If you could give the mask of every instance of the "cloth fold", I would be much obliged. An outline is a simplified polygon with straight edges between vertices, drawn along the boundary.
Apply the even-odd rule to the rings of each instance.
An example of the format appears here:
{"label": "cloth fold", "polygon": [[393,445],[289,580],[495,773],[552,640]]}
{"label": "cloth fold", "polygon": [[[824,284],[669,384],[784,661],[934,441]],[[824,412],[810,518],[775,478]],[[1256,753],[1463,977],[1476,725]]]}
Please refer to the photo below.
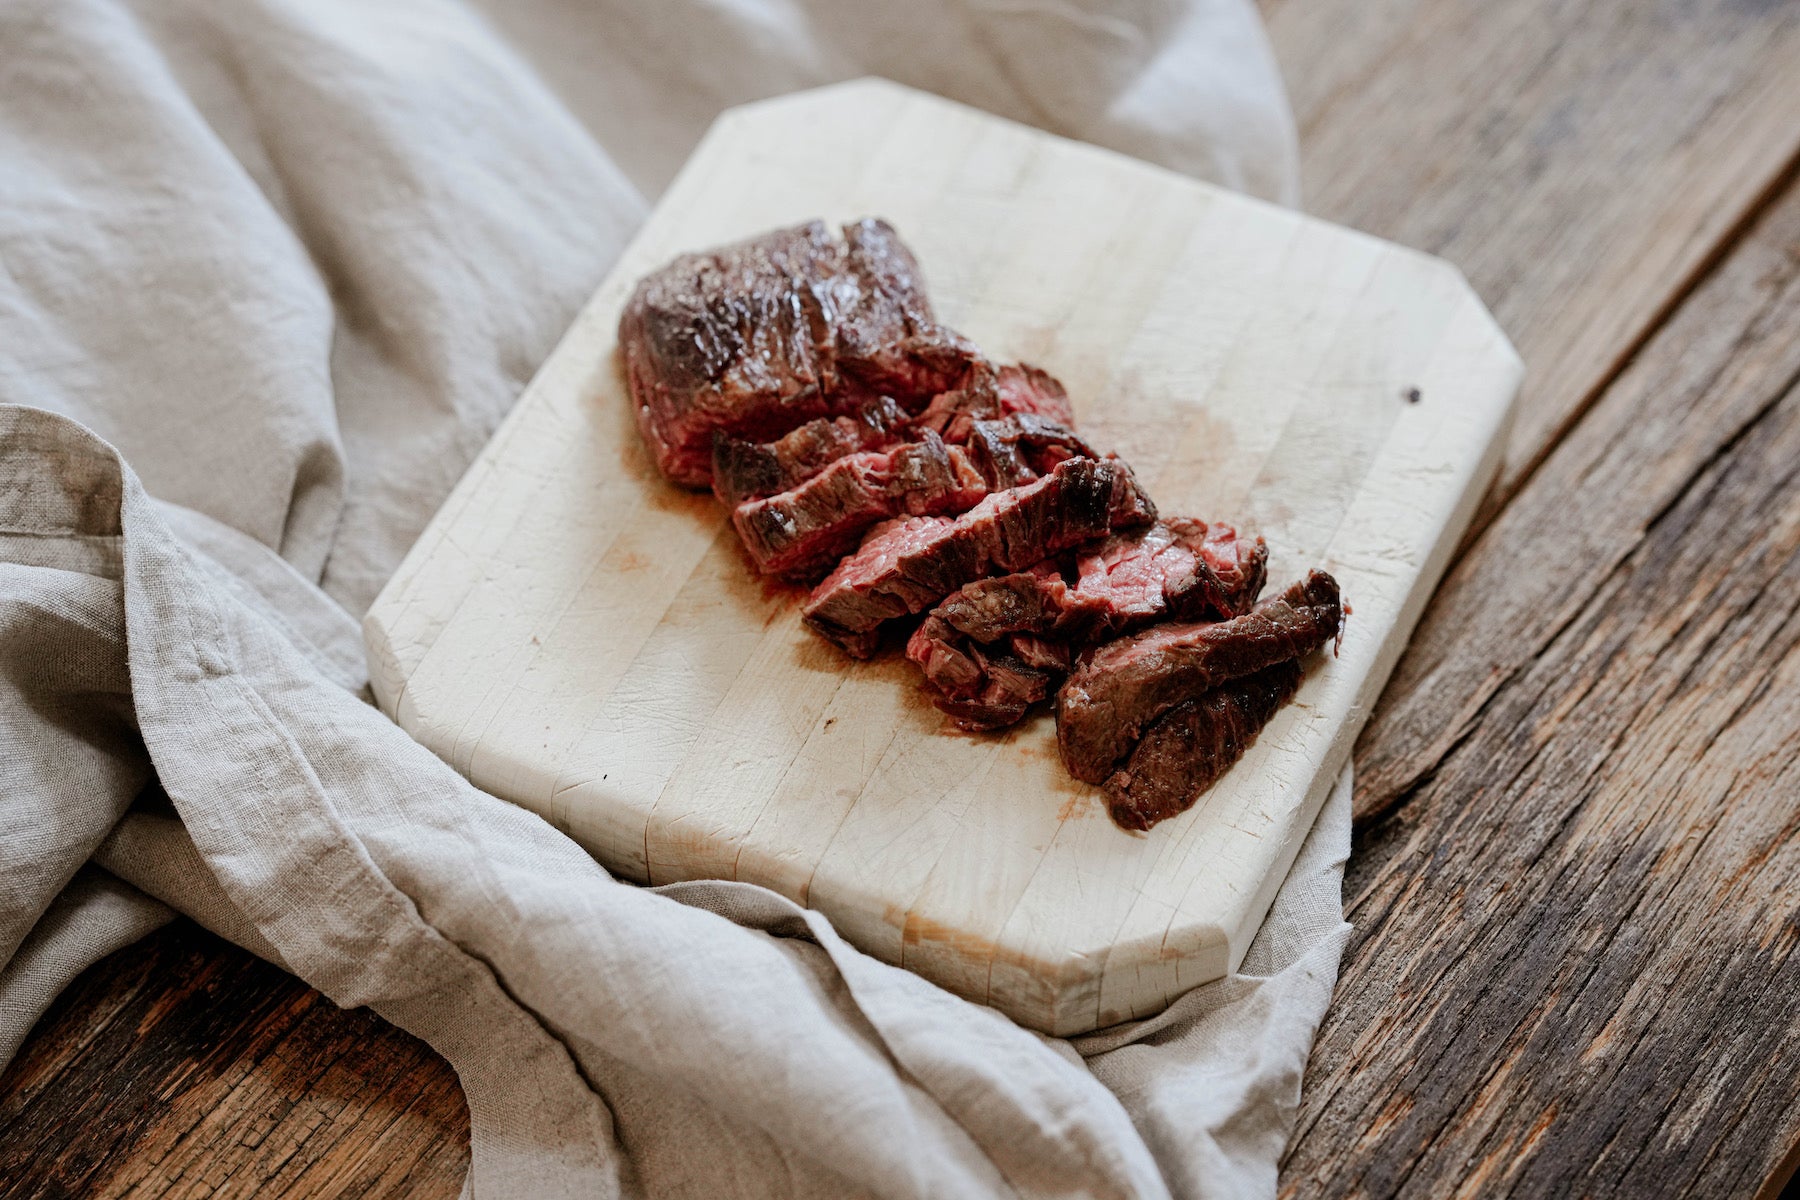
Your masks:
{"label": "cloth fold", "polygon": [[0,1063],[80,968],[182,911],[349,1005],[365,1004],[433,1045],[455,1067],[470,1102],[472,1195],[1268,1195],[1345,934],[1337,897],[1348,843],[1348,781],[1335,792],[1238,976],[1195,990],[1158,1018],[1070,1042],[1041,1037],[853,949],[816,913],[744,884],[621,885],[541,819],[477,791],[368,705],[356,619],[641,218],[645,203],[720,104],[874,70],[1278,197],[1293,193],[1292,128],[1253,13],[1243,0],[1043,6],[943,1],[903,27],[885,5],[727,2],[496,5],[488,16],[446,0],[385,5],[67,0],[0,10],[0,316]]}

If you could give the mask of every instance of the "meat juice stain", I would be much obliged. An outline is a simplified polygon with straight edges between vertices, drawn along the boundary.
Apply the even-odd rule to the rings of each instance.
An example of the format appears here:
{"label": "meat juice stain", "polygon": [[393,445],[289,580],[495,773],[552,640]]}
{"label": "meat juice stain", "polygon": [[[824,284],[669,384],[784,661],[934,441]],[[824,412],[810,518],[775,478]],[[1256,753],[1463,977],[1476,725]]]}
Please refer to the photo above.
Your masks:
{"label": "meat juice stain", "polygon": [[1065,822],[1076,819],[1085,819],[1098,815],[1100,810],[1093,794],[1085,790],[1071,795],[1058,810],[1057,817],[1058,822]]}
{"label": "meat juice stain", "polygon": [[804,585],[791,583],[777,577],[756,574],[746,552],[743,556],[751,577],[761,585],[761,599],[767,603],[779,606],[777,611],[788,606],[797,607],[803,605],[811,590]]}

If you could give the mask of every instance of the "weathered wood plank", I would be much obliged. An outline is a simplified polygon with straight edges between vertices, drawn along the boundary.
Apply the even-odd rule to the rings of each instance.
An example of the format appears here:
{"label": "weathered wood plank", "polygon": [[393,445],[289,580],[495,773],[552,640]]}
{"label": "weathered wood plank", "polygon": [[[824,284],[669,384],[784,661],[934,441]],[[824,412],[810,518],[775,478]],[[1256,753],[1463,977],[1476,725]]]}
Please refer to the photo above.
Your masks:
{"label": "weathered wood plank", "polygon": [[[1682,310],[1654,349],[1648,348],[1593,412],[1531,503],[1505,515],[1508,533],[1484,532],[1443,583],[1358,747],[1358,818],[1364,821],[1394,807],[1435,770],[1505,683],[1527,668],[1588,599],[1565,575],[1578,558],[1600,573],[1615,567],[1643,536],[1648,523],[1753,414],[1766,397],[1747,378],[1778,379],[1800,365],[1800,342],[1785,293],[1795,255],[1784,216],[1772,218]],[[1571,552],[1559,562],[1548,553],[1530,559],[1529,521],[1552,512]],[[1586,455],[1576,475],[1567,454]]]}
{"label": "weathered wood plank", "polygon": [[47,1196],[122,1197],[312,1197],[384,1194],[454,1197],[467,1166],[467,1111],[450,1066],[424,1045],[363,1010],[344,1012],[288,975],[182,921],[87,971],[56,1003],[0,1081],[0,1197]]}
{"label": "weathered wood plank", "polygon": [[1504,495],[1529,473],[1691,283],[1800,149],[1800,5],[1752,0],[1499,4],[1478,0],[1265,0],[1264,10],[1300,123],[1306,210],[1448,258],[1462,268],[1518,346],[1529,371],[1500,486]]}
{"label": "weathered wood plank", "polygon": [[1800,681],[1800,189],[1795,187],[1687,302],[1472,547],[1439,595],[1379,737],[1362,756],[1369,782],[1410,801],[1359,839],[1346,887],[1355,936],[1314,1058],[1285,1184],[1288,1195],[1720,1195],[1756,1192],[1800,1137],[1800,1075],[1787,1060],[1800,1033]]}

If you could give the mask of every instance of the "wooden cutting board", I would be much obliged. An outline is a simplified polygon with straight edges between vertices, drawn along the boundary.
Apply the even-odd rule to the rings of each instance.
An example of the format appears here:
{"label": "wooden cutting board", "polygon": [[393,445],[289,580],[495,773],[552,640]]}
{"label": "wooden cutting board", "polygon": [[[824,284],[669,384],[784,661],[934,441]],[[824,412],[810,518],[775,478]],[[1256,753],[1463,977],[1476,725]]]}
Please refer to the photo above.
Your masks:
{"label": "wooden cutting board", "polygon": [[[1233,970],[1248,945],[1493,471],[1522,366],[1456,270],[1426,256],[884,82],[862,81],[743,107],[723,115],[371,610],[365,622],[375,693],[392,718],[481,787],[544,815],[622,876],[645,882],[724,877],[762,884],[823,911],[854,944],[1038,1029],[1067,1035],[1158,1011],[1183,991]],[[839,222],[866,214],[887,217],[917,253],[940,317],[997,356],[1037,362],[1066,381],[1084,434],[1128,458],[1165,513],[1230,520],[1266,535],[1274,591],[1315,564],[1335,573],[1353,610],[1337,657],[1317,660],[1298,698],[1195,809],[1142,835],[1115,828],[1094,790],[1065,775],[1046,714],[1002,736],[959,735],[921,696],[914,671],[897,655],[858,665],[802,629],[796,593],[755,579],[715,501],[662,483],[635,432],[616,355],[616,317],[636,279],[674,255],[813,217]]]}

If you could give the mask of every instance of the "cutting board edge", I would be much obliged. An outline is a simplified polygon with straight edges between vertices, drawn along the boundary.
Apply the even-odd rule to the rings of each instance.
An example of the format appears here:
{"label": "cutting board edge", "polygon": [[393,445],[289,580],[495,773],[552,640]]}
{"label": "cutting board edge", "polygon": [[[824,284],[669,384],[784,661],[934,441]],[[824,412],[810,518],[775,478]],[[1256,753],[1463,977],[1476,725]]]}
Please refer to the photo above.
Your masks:
{"label": "cutting board edge", "polygon": [[1503,465],[1508,438],[1514,422],[1525,369],[1522,357],[1464,276],[1448,263],[1461,282],[1466,302],[1480,315],[1495,346],[1508,357],[1507,377],[1496,381],[1495,393],[1505,396],[1487,439],[1485,451],[1444,524],[1367,676],[1359,689],[1358,699],[1339,726],[1301,810],[1309,815],[1296,823],[1301,832],[1284,850],[1282,866],[1268,874],[1246,919],[1230,930],[1229,974],[1238,970],[1327,799],[1353,757],[1355,745],[1408,645],[1416,627]]}

